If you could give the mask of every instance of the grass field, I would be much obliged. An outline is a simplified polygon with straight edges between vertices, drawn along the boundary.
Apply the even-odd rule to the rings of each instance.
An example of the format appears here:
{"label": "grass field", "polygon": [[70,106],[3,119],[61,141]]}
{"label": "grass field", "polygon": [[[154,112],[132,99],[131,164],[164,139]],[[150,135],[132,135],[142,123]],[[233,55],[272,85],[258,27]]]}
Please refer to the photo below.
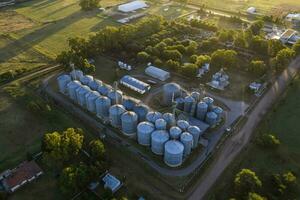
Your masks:
{"label": "grass field", "polygon": [[[281,173],[289,170],[295,173],[298,177],[298,187],[297,196],[300,197],[299,177],[300,173],[300,139],[299,134],[300,124],[298,123],[300,116],[300,108],[299,104],[300,92],[300,78],[298,77],[290,87],[285,98],[281,100],[279,104],[269,113],[257,129],[255,137],[247,148],[229,168],[224,173],[224,175],[216,182],[218,183],[210,193],[210,199],[228,199],[232,193],[232,186],[234,175],[242,168],[248,168],[255,171],[259,175],[265,186],[264,192],[270,191],[270,176],[275,173]],[[276,150],[267,150],[260,147],[255,143],[255,138],[257,138],[263,133],[271,133],[280,139],[281,143],[280,147]]]}

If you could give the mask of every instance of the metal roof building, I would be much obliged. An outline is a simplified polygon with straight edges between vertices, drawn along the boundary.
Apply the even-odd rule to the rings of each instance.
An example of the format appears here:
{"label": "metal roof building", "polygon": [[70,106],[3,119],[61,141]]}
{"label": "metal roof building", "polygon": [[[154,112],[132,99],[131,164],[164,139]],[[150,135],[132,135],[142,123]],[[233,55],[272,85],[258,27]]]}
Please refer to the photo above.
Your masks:
{"label": "metal roof building", "polygon": [[126,75],[121,78],[120,83],[125,86],[141,94],[143,94],[148,91],[149,91],[151,87],[150,86],[150,85],[135,78],[131,76],[127,75]]}
{"label": "metal roof building", "polygon": [[150,66],[146,68],[145,71],[146,74],[152,77],[160,80],[163,81],[168,80],[166,79],[170,78],[170,73],[159,68],[152,66]]}
{"label": "metal roof building", "polygon": [[144,1],[140,1],[136,0],[138,1],[134,1],[124,4],[118,6],[118,10],[122,12],[130,12],[140,9],[148,7],[148,6]]}

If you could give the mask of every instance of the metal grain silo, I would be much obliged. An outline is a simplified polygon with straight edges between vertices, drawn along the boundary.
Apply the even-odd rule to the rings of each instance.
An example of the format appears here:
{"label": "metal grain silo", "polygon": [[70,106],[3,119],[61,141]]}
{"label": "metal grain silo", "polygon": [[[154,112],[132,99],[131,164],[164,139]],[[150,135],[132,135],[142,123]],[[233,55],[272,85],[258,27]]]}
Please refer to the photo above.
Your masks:
{"label": "metal grain silo", "polygon": [[70,76],[65,74],[64,75],[58,76],[57,79],[59,90],[61,93],[66,94],[68,90],[67,89],[68,82],[69,84],[72,80]]}
{"label": "metal grain silo", "polygon": [[123,100],[123,95],[121,91],[119,90],[115,90],[117,91],[112,91],[107,94],[108,97],[110,98],[113,105],[116,104],[122,104]]}
{"label": "metal grain silo", "polygon": [[184,105],[184,112],[189,113],[191,112],[192,108],[195,103],[196,102],[194,98],[190,96],[186,96],[188,97],[185,97],[184,102],[185,100]]}
{"label": "metal grain silo", "polygon": [[107,118],[105,117],[109,117],[109,109],[111,106],[111,101],[108,97],[104,96],[101,96],[97,98],[95,102],[96,104],[96,110],[97,116]]}
{"label": "metal grain silo", "polygon": [[84,76],[83,72],[80,70],[74,70],[70,72],[70,76],[71,76],[73,80],[80,80],[80,78]]}
{"label": "metal grain silo", "polygon": [[178,120],[177,123],[177,125],[181,130],[186,131],[187,131],[187,130],[190,125],[188,124],[190,123],[184,120]]}
{"label": "metal grain silo", "polygon": [[94,91],[90,92],[90,95],[86,98],[87,106],[87,110],[88,110],[93,113],[96,113],[96,102],[95,104],[96,99],[100,97],[100,94],[98,92]]}
{"label": "metal grain silo", "polygon": [[179,97],[181,94],[181,89],[180,85],[179,85],[175,83],[168,83],[163,86],[163,104],[167,106],[171,106],[172,105],[172,101],[176,99],[175,98]]}
{"label": "metal grain silo", "polygon": [[180,142],[175,140],[171,140],[165,143],[164,152],[164,161],[168,166],[173,167],[177,167],[181,165],[183,160],[184,145]]}
{"label": "metal grain silo", "polygon": [[206,114],[208,110],[208,106],[207,103],[203,102],[205,101],[200,101],[197,105],[196,117],[201,120],[203,121],[205,118]]}
{"label": "metal grain silo", "polygon": [[128,98],[124,99],[123,98],[123,103],[122,104],[125,108],[127,110],[132,111],[137,104],[137,103],[134,99]]}
{"label": "metal grain silo", "polygon": [[162,114],[160,112],[152,111],[150,112],[146,115],[147,122],[148,121],[154,123],[155,123],[156,120],[162,118]]}
{"label": "metal grain silo", "polygon": [[176,123],[175,116],[171,113],[165,113],[163,114],[163,118],[167,123],[167,128],[169,128],[176,125]]}
{"label": "metal grain silo", "polygon": [[90,92],[91,92],[90,88],[88,86],[84,85],[83,86],[77,89],[76,91],[77,99],[77,103],[83,107],[86,107],[87,103],[86,105],[87,102],[86,99],[86,95]]}
{"label": "metal grain silo", "polygon": [[170,128],[169,133],[170,133],[170,137],[171,139],[175,139],[175,140],[180,138],[180,136],[182,132],[183,131],[179,128],[180,127],[174,126]]}
{"label": "metal grain silo", "polygon": [[78,81],[73,81],[67,84],[67,89],[69,97],[74,101],[75,101],[77,100],[76,95],[76,89],[81,86],[80,82]]}
{"label": "metal grain silo", "polygon": [[112,126],[115,127],[120,127],[122,125],[121,118],[122,114],[126,111],[123,105],[118,104],[114,104],[116,105],[111,106],[109,110],[109,118]]}
{"label": "metal grain silo", "polygon": [[218,117],[217,116],[217,121],[220,121],[223,114],[223,109],[220,107],[217,106],[213,108],[213,112],[215,112],[216,113]]}
{"label": "metal grain silo", "polygon": [[208,108],[210,111],[213,107],[214,99],[210,97],[204,97],[203,100],[208,106]]}
{"label": "metal grain silo", "polygon": [[153,153],[159,155],[163,155],[164,151],[164,145],[169,139],[169,135],[167,131],[163,130],[157,130],[153,132],[151,136],[151,149]]}
{"label": "metal grain silo", "polygon": [[105,85],[103,84],[102,86],[98,87],[97,91],[102,95],[107,96],[109,92],[113,91],[112,90],[111,86],[107,85]]}
{"label": "metal grain silo", "polygon": [[199,92],[192,92],[190,96],[192,96],[195,100],[197,103],[200,99],[200,95],[201,96]]}
{"label": "metal grain silo", "polygon": [[167,128],[167,123],[164,119],[160,118],[161,119],[157,119],[155,122],[155,126],[157,130],[166,130]]}
{"label": "metal grain silo", "polygon": [[149,112],[150,108],[147,106],[143,104],[139,104],[139,105],[134,106],[133,110],[138,116],[138,118],[139,122],[146,121],[146,117]]}
{"label": "metal grain silo", "polygon": [[137,115],[136,113],[131,111],[126,111],[128,112],[123,113],[121,117],[122,127],[122,132],[126,135],[131,136],[135,135],[137,129],[138,119]]}
{"label": "metal grain silo", "polygon": [[184,146],[184,157],[188,156],[191,152],[193,145],[193,136],[189,133],[187,132],[183,132],[180,137],[180,140]]}
{"label": "metal grain silo", "polygon": [[87,75],[80,77],[80,82],[84,85],[89,85],[89,83],[93,81],[93,76]]}
{"label": "metal grain silo", "polygon": [[193,136],[193,148],[196,148],[198,146],[198,142],[201,134],[201,131],[199,127],[195,126],[191,126],[188,128],[188,132]]}
{"label": "metal grain silo", "polygon": [[102,85],[102,81],[98,80],[99,79],[94,79],[94,80],[90,82],[88,86],[89,86],[91,90],[97,91],[99,87],[103,86]]}
{"label": "metal grain silo", "polygon": [[137,140],[139,144],[146,146],[150,146],[151,142],[151,135],[155,128],[153,124],[149,122],[144,122],[146,121],[139,123],[137,127]]}
{"label": "metal grain silo", "polygon": [[206,119],[205,120],[210,126],[214,126],[217,122],[217,118],[218,118],[217,114],[214,112],[208,112],[206,115]]}
{"label": "metal grain silo", "polygon": [[184,109],[184,101],[185,103],[184,98],[180,97],[178,98],[176,98],[175,101],[177,103],[177,107],[176,108],[183,111]]}

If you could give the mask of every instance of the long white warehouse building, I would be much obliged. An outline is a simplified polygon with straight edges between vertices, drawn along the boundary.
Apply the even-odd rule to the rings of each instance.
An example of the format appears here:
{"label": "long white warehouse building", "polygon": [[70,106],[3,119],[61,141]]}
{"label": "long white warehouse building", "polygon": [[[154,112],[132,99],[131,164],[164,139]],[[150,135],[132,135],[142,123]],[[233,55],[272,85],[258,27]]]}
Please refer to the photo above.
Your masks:
{"label": "long white warehouse building", "polygon": [[136,0],[138,1],[134,1],[124,4],[123,4],[119,6],[118,5],[118,10],[122,12],[130,12],[138,10],[139,9],[146,8],[149,6],[143,1]]}
{"label": "long white warehouse building", "polygon": [[150,66],[146,68],[145,71],[146,74],[152,77],[160,80],[163,81],[168,80],[166,79],[170,78],[170,73],[166,71],[159,68],[152,66]]}

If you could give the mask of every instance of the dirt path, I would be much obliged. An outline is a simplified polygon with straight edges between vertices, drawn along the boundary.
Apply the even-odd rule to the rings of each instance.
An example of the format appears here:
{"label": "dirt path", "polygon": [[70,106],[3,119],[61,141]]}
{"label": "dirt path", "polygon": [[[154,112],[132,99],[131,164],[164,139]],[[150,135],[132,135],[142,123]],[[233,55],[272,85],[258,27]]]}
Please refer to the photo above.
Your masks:
{"label": "dirt path", "polygon": [[300,67],[300,56],[290,64],[290,65],[277,79],[272,86],[262,98],[253,110],[248,116],[248,120],[242,129],[232,137],[228,139],[220,150],[220,152],[214,160],[211,166],[199,181],[195,187],[193,192],[189,198],[189,200],[200,200],[204,198],[206,194],[216,181],[218,178],[227,167],[235,158],[247,144],[250,140],[252,133],[264,115],[271,107],[285,90],[288,84],[296,74]]}

